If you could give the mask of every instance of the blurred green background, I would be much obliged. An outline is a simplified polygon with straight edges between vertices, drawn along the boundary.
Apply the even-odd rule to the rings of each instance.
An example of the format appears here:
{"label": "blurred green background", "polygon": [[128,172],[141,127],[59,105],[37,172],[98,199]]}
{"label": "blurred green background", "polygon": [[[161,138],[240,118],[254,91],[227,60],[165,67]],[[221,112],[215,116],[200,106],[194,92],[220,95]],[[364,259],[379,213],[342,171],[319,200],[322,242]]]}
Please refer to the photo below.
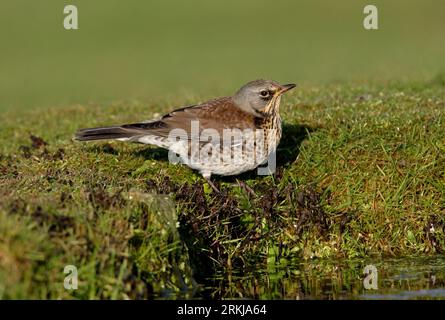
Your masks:
{"label": "blurred green background", "polygon": [[[258,78],[271,78],[281,82],[316,83],[347,81],[423,80],[442,74],[445,69],[445,0],[394,0],[366,1],[356,0],[322,1],[318,0],[292,1],[280,0],[268,1],[149,0],[70,0],[1,0],[0,5],[0,110],[64,105],[90,102],[107,103],[113,101],[162,99],[167,100],[199,93],[202,98],[229,94],[245,82]],[[379,31],[368,31],[363,28],[363,9],[366,4],[378,5],[379,13]],[[68,31],[63,28],[63,7],[68,4],[77,5],[79,12],[79,30]]]}

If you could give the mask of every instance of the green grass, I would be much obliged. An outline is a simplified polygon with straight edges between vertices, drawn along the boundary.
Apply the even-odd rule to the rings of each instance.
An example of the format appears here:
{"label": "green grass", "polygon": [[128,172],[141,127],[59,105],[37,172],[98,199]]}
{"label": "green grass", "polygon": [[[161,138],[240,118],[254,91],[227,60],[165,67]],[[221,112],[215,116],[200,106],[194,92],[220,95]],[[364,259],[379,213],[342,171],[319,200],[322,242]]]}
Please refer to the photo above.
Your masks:
{"label": "green grass", "polygon": [[[57,0],[38,1],[12,0],[0,2],[0,117],[0,298],[145,298],[161,292],[190,298],[197,286],[209,285],[208,276],[254,269],[270,271],[271,292],[253,281],[242,291],[238,281],[227,284],[214,297],[253,296],[249,290],[260,290],[260,297],[278,298],[282,281],[288,275],[279,268],[317,259],[302,269],[309,277],[303,285],[305,293],[320,292],[320,284],[312,285],[309,275],[332,273],[331,258],[355,261],[374,254],[396,256],[439,253],[445,249],[444,236],[445,135],[444,124],[445,46],[443,40],[443,3],[433,0],[372,1],[379,8],[379,31],[363,30],[363,7],[370,2],[351,0],[332,3],[322,0],[300,1],[232,0],[210,3],[204,0],[179,1]],[[198,174],[186,167],[168,164],[166,151],[118,142],[83,144],[70,140],[78,128],[139,121],[174,108],[234,92],[242,84],[259,77],[300,84],[298,89],[285,97],[281,112],[286,125],[278,154],[278,170],[275,176],[263,177],[250,172],[234,178],[214,178],[224,194],[216,196]],[[68,32],[62,28],[64,4],[78,5],[80,30]],[[79,290],[71,291],[63,289],[64,266],[72,263],[79,268]],[[288,290],[293,298],[299,284],[290,279]],[[241,183],[255,189],[256,196],[248,195]],[[349,279],[358,279],[361,272],[345,275]]]}
{"label": "green grass", "polygon": [[[278,151],[278,170],[275,176],[257,176],[254,172],[235,177],[255,190],[256,196],[249,195],[235,178],[215,178],[223,194],[216,196],[197,173],[184,166],[170,164],[164,151],[144,146],[114,142],[85,144],[71,141],[77,128],[137,121],[172,109],[168,102],[118,102],[111,104],[87,104],[27,111],[4,112],[0,121],[0,266],[0,298],[143,298],[166,289],[179,293],[203,283],[204,279],[217,271],[252,267],[273,270],[277,266],[313,259],[364,258],[374,254],[392,256],[426,254],[431,255],[444,250],[445,202],[445,89],[440,74],[434,80],[421,82],[341,83],[317,86],[305,85],[286,97],[282,105],[282,116],[286,124],[283,139]],[[79,268],[79,290],[71,291],[63,289],[63,267],[69,263]],[[176,99],[186,102],[196,102],[205,98],[192,93]]]}
{"label": "green grass", "polygon": [[[266,0],[231,0],[212,2],[205,0],[153,0],[149,1],[131,0],[72,0],[68,1],[52,0],[31,1],[27,0],[2,0],[0,4],[0,71],[0,110],[69,105],[79,103],[120,101],[136,99],[146,103],[163,102],[168,98],[173,104],[183,103],[182,98],[190,93],[205,93],[207,98],[236,90],[242,84],[257,78],[271,78],[287,83],[321,84],[339,80],[348,81],[407,79],[426,79],[439,71],[445,72],[444,20],[445,2],[434,0],[372,0],[379,10],[379,31],[368,31],[363,28],[363,8],[371,2],[365,0],[344,0],[335,2],[323,0],[276,0],[272,3]],[[79,31],[67,31],[63,29],[63,7],[67,4],[76,4],[79,11]]]}

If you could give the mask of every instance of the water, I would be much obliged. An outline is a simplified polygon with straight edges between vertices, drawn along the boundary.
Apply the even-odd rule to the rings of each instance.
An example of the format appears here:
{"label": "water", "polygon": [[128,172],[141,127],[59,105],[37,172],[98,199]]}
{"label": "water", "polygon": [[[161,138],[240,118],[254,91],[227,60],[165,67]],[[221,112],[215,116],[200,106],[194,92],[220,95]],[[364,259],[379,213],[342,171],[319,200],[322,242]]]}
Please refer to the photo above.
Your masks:
{"label": "water", "polygon": [[[285,266],[278,266],[264,270],[236,270],[220,272],[209,278],[205,279],[205,284],[199,289],[185,294],[182,298],[205,299],[211,298],[216,299],[445,299],[445,256],[436,256],[432,257],[374,258],[352,261],[313,261]],[[366,267],[377,272],[367,275],[364,271]]]}

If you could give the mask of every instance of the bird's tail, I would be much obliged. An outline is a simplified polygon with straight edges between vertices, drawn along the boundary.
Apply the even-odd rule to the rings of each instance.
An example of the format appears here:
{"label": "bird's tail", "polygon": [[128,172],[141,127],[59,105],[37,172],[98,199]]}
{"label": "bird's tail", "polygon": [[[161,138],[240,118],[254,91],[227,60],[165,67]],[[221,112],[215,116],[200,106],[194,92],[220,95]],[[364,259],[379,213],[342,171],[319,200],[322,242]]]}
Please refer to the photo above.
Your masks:
{"label": "bird's tail", "polygon": [[144,124],[133,124],[131,125],[115,126],[91,128],[81,129],[77,131],[74,138],[80,141],[107,140],[133,140],[136,138],[147,134],[147,130],[143,127],[147,126]]}

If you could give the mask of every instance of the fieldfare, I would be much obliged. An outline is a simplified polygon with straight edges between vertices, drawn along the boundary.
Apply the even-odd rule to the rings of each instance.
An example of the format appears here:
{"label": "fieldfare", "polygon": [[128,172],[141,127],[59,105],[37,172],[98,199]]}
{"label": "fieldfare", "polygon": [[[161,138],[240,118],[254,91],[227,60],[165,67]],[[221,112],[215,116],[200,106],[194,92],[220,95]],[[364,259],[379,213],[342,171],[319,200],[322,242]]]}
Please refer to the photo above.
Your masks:
{"label": "fieldfare", "polygon": [[165,115],[159,119],[117,126],[82,129],[76,133],[75,139],[82,141],[102,140],[109,139],[155,145],[169,150],[169,160],[186,164],[190,167],[199,171],[211,186],[218,191],[209,178],[213,174],[225,176],[238,174],[254,169],[270,160],[270,156],[274,155],[282,133],[279,111],[280,98],[283,93],[295,87],[294,84],[281,85],[275,81],[265,80],[257,80],[248,83],[240,88],[233,96],[214,99],[203,103],[177,109]]}

